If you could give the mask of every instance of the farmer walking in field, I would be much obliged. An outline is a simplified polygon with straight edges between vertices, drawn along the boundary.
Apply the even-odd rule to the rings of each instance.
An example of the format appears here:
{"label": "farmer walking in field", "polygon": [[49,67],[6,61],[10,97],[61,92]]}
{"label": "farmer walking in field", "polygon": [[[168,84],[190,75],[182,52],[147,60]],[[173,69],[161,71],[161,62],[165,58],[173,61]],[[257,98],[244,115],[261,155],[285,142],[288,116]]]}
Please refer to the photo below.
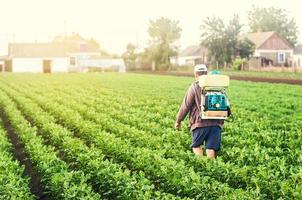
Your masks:
{"label": "farmer walking in field", "polygon": [[[198,82],[200,76],[207,75],[208,71],[206,66],[203,64],[195,65],[194,69],[195,81],[190,87],[187,92],[179,109],[176,120],[175,127],[178,131],[181,127],[181,123],[189,112],[189,125],[192,132],[192,142],[191,147],[193,151],[196,155],[203,156],[203,150],[201,146],[205,144],[206,154],[208,158],[214,158],[216,157],[221,145],[221,130],[224,123],[224,119],[202,119],[200,114],[201,110],[201,102],[203,97],[201,89]],[[231,111],[228,106],[228,117]]]}

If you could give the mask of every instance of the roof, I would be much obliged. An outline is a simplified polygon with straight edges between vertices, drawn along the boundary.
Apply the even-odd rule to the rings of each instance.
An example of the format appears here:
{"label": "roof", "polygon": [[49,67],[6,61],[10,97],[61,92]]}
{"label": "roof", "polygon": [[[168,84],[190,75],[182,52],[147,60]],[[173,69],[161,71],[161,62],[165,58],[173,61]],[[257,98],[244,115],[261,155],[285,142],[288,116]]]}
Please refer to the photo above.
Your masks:
{"label": "roof", "polygon": [[300,44],[294,48],[294,54],[298,55],[302,55],[302,44]]}
{"label": "roof", "polygon": [[11,57],[64,57],[71,53],[85,52],[90,51],[96,51],[94,52],[100,51],[92,48],[82,43],[29,43],[10,43],[8,46],[8,56]]}
{"label": "roof", "polygon": [[180,52],[179,57],[197,56],[202,56],[203,54],[207,54],[208,52],[207,48],[204,47],[199,45],[194,45],[190,46],[186,48],[182,51]]}
{"label": "roof", "polygon": [[241,40],[246,38],[255,44],[256,49],[258,48],[274,34],[277,32],[271,31],[269,32],[263,32],[249,33],[241,36],[240,38]]}

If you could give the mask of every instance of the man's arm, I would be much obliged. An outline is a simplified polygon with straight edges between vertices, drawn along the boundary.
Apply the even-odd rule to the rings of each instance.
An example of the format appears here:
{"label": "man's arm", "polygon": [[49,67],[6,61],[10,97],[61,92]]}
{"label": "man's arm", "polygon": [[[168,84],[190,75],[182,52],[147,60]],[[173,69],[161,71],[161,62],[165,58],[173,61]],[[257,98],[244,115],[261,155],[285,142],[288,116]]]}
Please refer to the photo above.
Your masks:
{"label": "man's arm", "polygon": [[180,128],[181,120],[182,122],[190,110],[194,102],[195,97],[194,88],[194,84],[192,84],[190,88],[189,88],[187,92],[179,109],[176,120],[175,128],[178,129]]}

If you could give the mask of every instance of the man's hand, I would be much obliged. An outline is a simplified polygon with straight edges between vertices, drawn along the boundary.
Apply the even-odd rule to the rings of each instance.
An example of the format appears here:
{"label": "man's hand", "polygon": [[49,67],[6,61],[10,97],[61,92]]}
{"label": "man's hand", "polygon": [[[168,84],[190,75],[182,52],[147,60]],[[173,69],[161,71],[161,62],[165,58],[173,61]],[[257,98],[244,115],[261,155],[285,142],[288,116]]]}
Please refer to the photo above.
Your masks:
{"label": "man's hand", "polygon": [[176,122],[174,127],[176,130],[180,130],[181,126],[181,123]]}

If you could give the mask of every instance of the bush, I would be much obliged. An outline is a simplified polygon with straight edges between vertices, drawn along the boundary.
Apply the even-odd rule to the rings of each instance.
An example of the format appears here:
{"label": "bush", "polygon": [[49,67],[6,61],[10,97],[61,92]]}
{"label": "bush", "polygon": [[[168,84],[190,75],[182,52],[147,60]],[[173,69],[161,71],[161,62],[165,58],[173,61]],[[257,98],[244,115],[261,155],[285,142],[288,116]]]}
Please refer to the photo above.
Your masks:
{"label": "bush", "polygon": [[231,67],[233,70],[241,70],[242,66],[244,66],[248,64],[248,60],[244,58],[245,59],[240,58],[236,58],[235,61],[234,59]]}

